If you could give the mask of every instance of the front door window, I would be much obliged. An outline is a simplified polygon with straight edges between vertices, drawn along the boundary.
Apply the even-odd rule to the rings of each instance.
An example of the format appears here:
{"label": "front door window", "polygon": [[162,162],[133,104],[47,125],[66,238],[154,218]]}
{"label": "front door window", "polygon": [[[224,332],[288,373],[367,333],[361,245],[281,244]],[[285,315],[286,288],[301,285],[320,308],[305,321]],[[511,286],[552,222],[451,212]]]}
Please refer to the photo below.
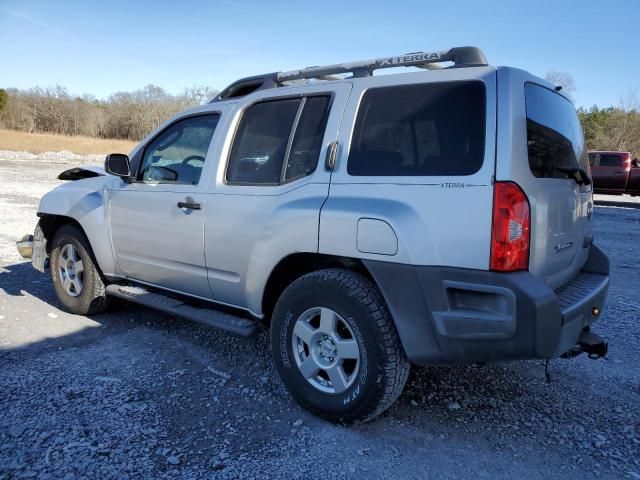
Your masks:
{"label": "front door window", "polygon": [[145,148],[141,166],[137,176],[138,181],[146,183],[163,183],[195,185],[199,182],[203,166],[212,137],[220,116],[216,114],[208,114],[185,118],[168,127]]}

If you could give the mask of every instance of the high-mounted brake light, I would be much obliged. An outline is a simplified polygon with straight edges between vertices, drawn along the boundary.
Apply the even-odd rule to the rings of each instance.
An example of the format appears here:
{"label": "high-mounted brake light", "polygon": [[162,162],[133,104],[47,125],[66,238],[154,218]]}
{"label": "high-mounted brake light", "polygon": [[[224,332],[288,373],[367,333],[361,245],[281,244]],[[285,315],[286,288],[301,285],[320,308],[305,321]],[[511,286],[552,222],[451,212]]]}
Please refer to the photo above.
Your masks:
{"label": "high-mounted brake light", "polygon": [[515,271],[528,269],[530,245],[530,207],[526,196],[522,190],[515,182],[494,182],[494,194],[490,268],[496,271]]}

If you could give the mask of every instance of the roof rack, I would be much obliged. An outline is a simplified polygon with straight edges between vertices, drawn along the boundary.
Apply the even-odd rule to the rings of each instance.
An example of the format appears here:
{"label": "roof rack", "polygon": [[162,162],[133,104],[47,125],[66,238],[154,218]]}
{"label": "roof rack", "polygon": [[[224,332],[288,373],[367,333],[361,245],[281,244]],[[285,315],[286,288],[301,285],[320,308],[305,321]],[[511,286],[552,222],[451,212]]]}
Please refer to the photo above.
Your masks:
{"label": "roof rack", "polygon": [[372,76],[374,70],[386,68],[402,67],[437,68],[437,64],[444,62],[453,62],[455,67],[485,66],[489,64],[481,49],[474,47],[455,47],[446,51],[432,52],[414,52],[398,56],[377,58],[369,60],[348,62],[324,66],[316,66],[285,72],[279,72],[244,78],[233,83],[218,94],[210,103],[226,99],[240,97],[258,90],[280,87],[285,82],[308,79],[333,80],[342,79],[334,75],[349,73],[354,77]]}

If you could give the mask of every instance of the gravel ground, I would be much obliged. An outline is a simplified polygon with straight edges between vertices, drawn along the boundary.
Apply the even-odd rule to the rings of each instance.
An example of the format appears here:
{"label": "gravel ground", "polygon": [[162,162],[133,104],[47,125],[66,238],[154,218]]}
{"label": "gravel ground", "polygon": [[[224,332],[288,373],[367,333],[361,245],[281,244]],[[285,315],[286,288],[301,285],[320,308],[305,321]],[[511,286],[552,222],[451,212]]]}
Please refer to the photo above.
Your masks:
{"label": "gravel ground", "polygon": [[373,423],[347,428],[328,424],[306,413],[291,400],[272,367],[266,333],[247,340],[137,306],[120,304],[109,313],[89,318],[62,313],[47,275],[39,274],[17,256],[13,241],[33,229],[38,197],[56,184],[54,177],[70,163],[97,162],[92,158],[54,154],[37,159],[38,169],[19,155],[0,152],[0,387],[0,478],[318,478],[509,478],[546,479],[625,478],[640,480],[640,324],[640,264],[633,239],[640,238],[640,209],[596,208],[596,240],[612,260],[612,284],[607,308],[597,331],[611,341],[609,359],[594,361],[584,358],[551,361],[552,383],[545,383],[543,362],[535,361],[460,367],[415,368],[403,395],[390,410]]}
{"label": "gravel ground", "polygon": [[640,196],[634,196],[626,194],[615,195],[603,194],[594,194],[594,199],[597,201],[609,202],[612,201],[622,202],[627,203],[632,205],[629,206],[635,206],[632,204],[640,204]]}

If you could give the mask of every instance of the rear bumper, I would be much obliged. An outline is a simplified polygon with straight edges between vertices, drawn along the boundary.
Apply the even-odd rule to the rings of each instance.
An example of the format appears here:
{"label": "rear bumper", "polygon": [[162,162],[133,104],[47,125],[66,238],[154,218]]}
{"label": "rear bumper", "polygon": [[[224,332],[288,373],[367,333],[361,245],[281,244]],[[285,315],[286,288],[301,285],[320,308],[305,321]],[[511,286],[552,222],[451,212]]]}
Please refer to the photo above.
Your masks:
{"label": "rear bumper", "polygon": [[[373,261],[364,261],[376,281],[389,307],[408,358],[417,365],[541,358],[553,358],[561,355],[575,346],[582,331],[593,324],[601,314],[609,286],[609,264],[607,256],[592,244],[589,257],[583,268],[571,282],[555,291],[528,272],[503,273],[443,267],[414,266]],[[600,315],[592,314],[595,307]]]}

